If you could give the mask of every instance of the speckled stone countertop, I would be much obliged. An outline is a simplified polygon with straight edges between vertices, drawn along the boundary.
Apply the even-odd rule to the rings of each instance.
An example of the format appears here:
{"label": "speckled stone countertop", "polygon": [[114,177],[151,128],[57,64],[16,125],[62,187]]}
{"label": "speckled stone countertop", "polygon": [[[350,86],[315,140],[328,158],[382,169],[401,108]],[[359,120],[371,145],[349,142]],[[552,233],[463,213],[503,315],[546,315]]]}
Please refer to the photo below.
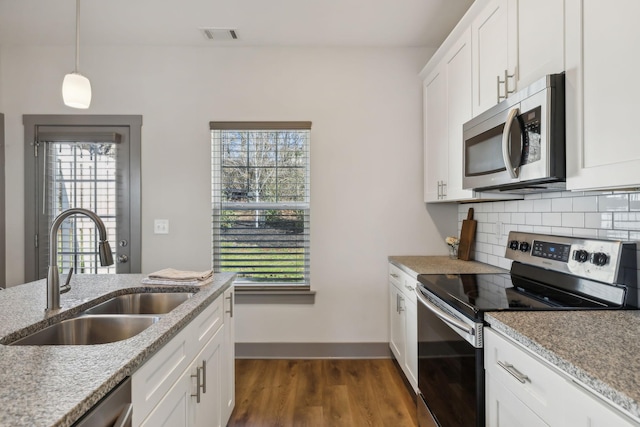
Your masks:
{"label": "speckled stone countertop", "polygon": [[507,270],[487,264],[475,261],[465,261],[456,259],[452,259],[447,256],[389,256],[387,260],[400,268],[408,274],[415,278],[418,274],[470,274],[493,273],[508,273]]}
{"label": "speckled stone countertop", "polygon": [[582,382],[638,419],[640,418],[640,327],[640,311],[591,311],[515,312],[494,312],[485,314],[485,319],[493,329],[501,332],[517,341],[556,367]]}
{"label": "speckled stone countertop", "polygon": [[[115,386],[130,375],[230,286],[234,278],[234,274],[215,274],[213,283],[201,287],[185,286],[145,286],[139,282],[145,275],[128,274],[124,275],[77,275],[72,278],[71,291],[61,296],[61,309],[45,315],[46,295],[46,280],[40,280],[0,291],[0,426],[21,427],[70,426]],[[139,334],[129,339],[107,344],[84,346],[7,346],[6,344],[56,321],[72,317],[94,304],[122,294],[154,291],[182,291],[197,292],[192,297]]]}

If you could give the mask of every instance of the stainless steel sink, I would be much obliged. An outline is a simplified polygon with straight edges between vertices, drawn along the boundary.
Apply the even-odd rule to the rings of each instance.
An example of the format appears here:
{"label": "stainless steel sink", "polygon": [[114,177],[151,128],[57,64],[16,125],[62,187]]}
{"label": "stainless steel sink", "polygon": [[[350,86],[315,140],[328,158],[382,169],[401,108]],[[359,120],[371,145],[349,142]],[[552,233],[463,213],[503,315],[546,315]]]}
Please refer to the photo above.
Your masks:
{"label": "stainless steel sink", "polygon": [[159,320],[160,316],[120,315],[85,315],[62,321],[12,343],[9,345],[90,345],[110,343],[130,338],[138,334]]}
{"label": "stainless steel sink", "polygon": [[115,297],[95,306],[85,310],[84,314],[148,314],[152,315],[159,314],[166,314],[191,297],[194,293],[179,292],[177,293],[139,293],[122,295]]}

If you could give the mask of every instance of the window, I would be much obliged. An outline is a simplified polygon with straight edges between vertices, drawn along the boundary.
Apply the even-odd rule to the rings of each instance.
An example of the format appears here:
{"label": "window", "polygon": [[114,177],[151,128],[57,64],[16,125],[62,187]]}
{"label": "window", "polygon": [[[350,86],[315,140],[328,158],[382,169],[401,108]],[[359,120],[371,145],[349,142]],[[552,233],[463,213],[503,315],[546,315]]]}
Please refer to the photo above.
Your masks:
{"label": "window", "polygon": [[309,290],[309,231],[310,203],[309,180],[309,152],[310,122],[212,122],[212,190],[213,212],[212,220],[213,248],[213,264],[215,272],[237,272],[237,285],[247,290],[282,289]]}

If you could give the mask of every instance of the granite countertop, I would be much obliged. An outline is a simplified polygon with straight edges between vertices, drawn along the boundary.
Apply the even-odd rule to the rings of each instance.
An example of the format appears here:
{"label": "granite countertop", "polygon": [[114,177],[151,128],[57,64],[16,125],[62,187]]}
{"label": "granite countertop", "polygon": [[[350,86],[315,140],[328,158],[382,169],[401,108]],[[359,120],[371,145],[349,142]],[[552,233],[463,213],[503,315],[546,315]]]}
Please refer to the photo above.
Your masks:
{"label": "granite countertop", "polygon": [[504,269],[487,264],[475,261],[465,261],[457,259],[452,259],[447,256],[389,256],[387,260],[415,278],[419,274],[471,274],[494,273],[509,273],[509,271]]}
{"label": "granite countertop", "polygon": [[[136,274],[110,275],[77,275],[72,278],[71,291],[61,296],[61,309],[45,315],[46,295],[46,279],[6,289],[0,292],[0,426],[70,426],[123,379],[130,375],[230,286],[234,278],[234,273],[215,274],[213,283],[201,287],[187,286],[147,286],[140,283],[144,275]],[[183,291],[196,292],[192,297],[139,334],[129,339],[107,344],[84,346],[9,346],[5,344],[59,320],[72,317],[92,305],[94,300],[102,301],[128,292]]]}
{"label": "granite countertop", "polygon": [[517,312],[494,312],[485,314],[485,320],[495,329],[514,339],[553,365],[580,381],[636,418],[640,418],[640,344],[638,336],[640,329],[640,311],[604,311],[591,310],[585,311]]}

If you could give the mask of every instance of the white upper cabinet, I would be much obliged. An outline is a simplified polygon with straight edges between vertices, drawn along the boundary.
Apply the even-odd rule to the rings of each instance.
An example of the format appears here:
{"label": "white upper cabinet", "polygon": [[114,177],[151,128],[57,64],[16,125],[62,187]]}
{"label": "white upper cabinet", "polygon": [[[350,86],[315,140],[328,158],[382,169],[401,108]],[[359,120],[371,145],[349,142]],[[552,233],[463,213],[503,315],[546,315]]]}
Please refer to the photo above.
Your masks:
{"label": "white upper cabinet", "polygon": [[640,187],[640,147],[636,125],[635,101],[640,98],[640,81],[637,77],[637,71],[640,61],[636,47],[640,45],[640,27],[637,20],[640,15],[640,2],[636,0],[613,0],[605,2],[594,0],[566,0],[566,27],[567,161],[567,188],[573,190]]}
{"label": "white upper cabinet", "polygon": [[448,165],[446,199],[468,199],[473,197],[473,190],[463,190],[462,180],[463,176],[463,136],[462,127],[464,123],[472,118],[472,100],[471,49],[471,31],[466,31],[445,57],[444,71],[446,76],[447,98],[447,123]]}
{"label": "white upper cabinet", "polygon": [[526,87],[543,76],[549,74],[561,73],[565,70],[564,51],[564,0],[510,0],[509,6],[510,11],[515,8],[515,13],[510,14],[516,19],[517,39],[516,86],[518,90]]}
{"label": "white upper cabinet", "polygon": [[446,77],[441,68],[437,68],[434,72],[427,76],[423,84],[424,116],[424,133],[425,143],[424,147],[425,181],[424,197],[426,202],[442,200],[446,184],[447,172],[447,104]]}
{"label": "white upper cabinet", "polygon": [[509,27],[509,0],[493,0],[477,15],[471,26],[473,47],[472,51],[473,61],[473,112],[474,116],[486,110],[506,97],[506,92],[513,90],[515,82],[513,77],[508,76],[515,76],[515,40],[510,36]]}
{"label": "white upper cabinet", "polygon": [[547,74],[558,73],[564,71],[564,5],[562,0],[492,0],[485,5],[472,22],[473,64],[473,114],[477,115],[519,90]]}

